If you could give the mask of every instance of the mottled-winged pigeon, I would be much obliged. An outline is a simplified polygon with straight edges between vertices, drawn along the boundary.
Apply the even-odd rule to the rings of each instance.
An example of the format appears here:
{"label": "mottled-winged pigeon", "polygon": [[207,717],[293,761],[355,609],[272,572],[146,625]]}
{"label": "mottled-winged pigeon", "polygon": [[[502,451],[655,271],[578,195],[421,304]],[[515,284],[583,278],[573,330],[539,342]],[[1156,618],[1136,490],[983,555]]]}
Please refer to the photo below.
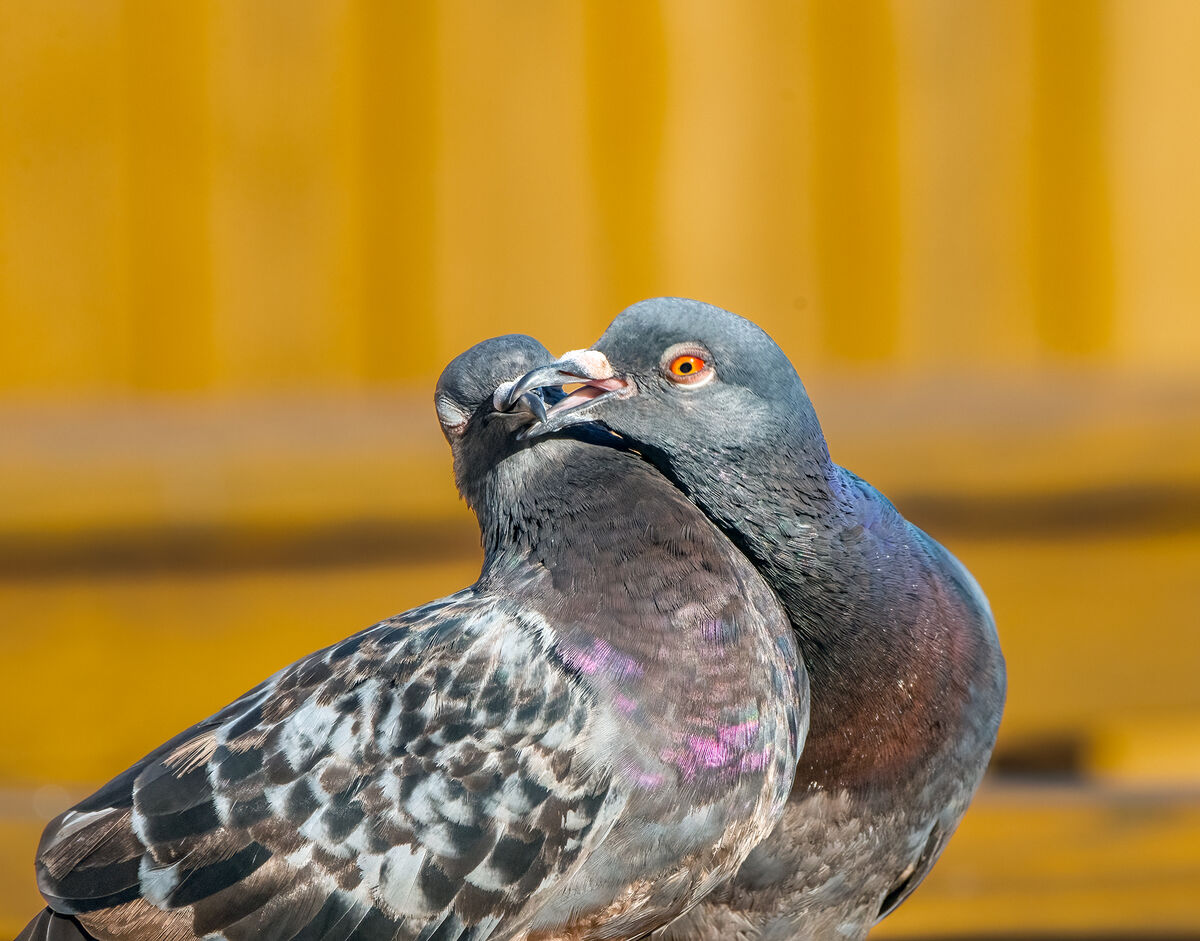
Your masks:
{"label": "mottled-winged pigeon", "polygon": [[535,340],[514,335],[482,343],[450,363],[437,385],[436,409],[453,452],[457,486],[479,519],[486,559],[474,586],[387,620],[288,667],[219,712],[163,745],[48,826],[37,855],[38,884],[50,906],[26,931],[29,938],[104,938],[452,941],[636,938],[672,919],[736,870],[752,847],[772,829],[786,801],[807,716],[806,681],[785,614],[756,571],[713,525],[660,476],[632,456],[572,440],[527,444],[516,439],[541,400],[494,408],[496,385],[552,358]]}
{"label": "mottled-winged pigeon", "polygon": [[742,549],[781,597],[795,630],[811,679],[811,727],[788,808],[775,834],[752,854],[734,881],[663,933],[672,940],[857,938],[897,906],[926,875],[957,825],[985,770],[995,739],[1005,698],[1005,670],[989,605],[972,576],[945,548],[903,518],[881,493],[830,460],[822,431],[801,381],[778,345],[757,326],[727,311],[691,300],[664,298],[635,304],[617,317],[592,350],[574,352],[518,382],[514,391],[582,381],[587,384],[553,407],[535,435],[587,421],[600,423],[677,485]]}

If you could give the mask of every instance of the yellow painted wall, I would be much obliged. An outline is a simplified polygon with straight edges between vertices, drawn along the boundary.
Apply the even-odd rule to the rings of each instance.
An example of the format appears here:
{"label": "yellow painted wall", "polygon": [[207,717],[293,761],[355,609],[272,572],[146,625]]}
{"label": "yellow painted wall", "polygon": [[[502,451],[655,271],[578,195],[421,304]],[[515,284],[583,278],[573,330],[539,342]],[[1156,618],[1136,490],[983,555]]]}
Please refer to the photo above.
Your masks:
{"label": "yellow painted wall", "polygon": [[341,2],[325,1],[178,3],[48,0],[4,4],[0,36],[0,400],[188,391],[215,394],[428,382],[447,358],[486,332],[521,327],[560,345],[594,334],[621,305],[660,292],[699,296],[754,315],[808,367],[849,361],[925,369],[1028,364],[1075,356],[1151,369],[1195,367],[1200,359],[1200,270],[1192,263],[1200,229],[1200,112],[1194,107],[1200,8],[1189,0],[762,2]]}
{"label": "yellow painted wall", "polygon": [[429,402],[432,381],[448,359],[485,335],[529,331],[557,351],[588,343],[626,303],[662,293],[698,297],[747,314],[775,335],[808,381],[836,457],[874,482],[967,562],[991,595],[1010,660],[1011,699],[1000,743],[1011,755],[1078,747],[1077,774],[1057,791],[989,791],[930,883],[884,930],[896,936],[1050,930],[1195,929],[1189,887],[1200,881],[1200,639],[1200,3],[1193,0],[211,0],[0,0],[0,804],[0,936],[15,933],[36,902],[28,866],[42,821],[157,743],[298,655],[470,580],[476,560],[470,519],[456,498]]}

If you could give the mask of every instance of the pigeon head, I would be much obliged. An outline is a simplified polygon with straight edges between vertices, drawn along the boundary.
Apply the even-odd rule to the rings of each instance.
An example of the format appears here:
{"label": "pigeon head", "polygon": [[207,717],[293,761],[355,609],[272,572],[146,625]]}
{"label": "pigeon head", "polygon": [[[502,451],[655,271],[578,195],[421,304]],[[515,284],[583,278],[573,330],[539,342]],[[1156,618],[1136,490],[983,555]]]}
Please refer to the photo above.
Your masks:
{"label": "pigeon head", "polygon": [[[542,390],[533,388],[509,397],[513,380],[554,359],[540,343],[528,336],[514,334],[484,340],[457,356],[444,369],[436,385],[434,401],[442,431],[451,447],[457,487],[469,504],[476,507],[475,496],[482,479],[518,451],[529,447],[519,439],[520,433],[546,414]],[[550,399],[562,398],[550,389]]]}
{"label": "pigeon head", "polygon": [[507,390],[513,401],[537,388],[582,384],[549,408],[546,418],[524,432],[528,438],[548,434],[582,423],[598,423],[622,438],[621,445],[636,451],[678,478],[691,491],[685,467],[710,468],[732,454],[747,456],[773,454],[785,447],[793,461],[829,463],[822,432],[803,385],[785,354],[768,334],[746,319],[712,305],[680,298],[660,298],[637,303],[619,314],[592,349],[568,352],[556,362],[535,369]]}

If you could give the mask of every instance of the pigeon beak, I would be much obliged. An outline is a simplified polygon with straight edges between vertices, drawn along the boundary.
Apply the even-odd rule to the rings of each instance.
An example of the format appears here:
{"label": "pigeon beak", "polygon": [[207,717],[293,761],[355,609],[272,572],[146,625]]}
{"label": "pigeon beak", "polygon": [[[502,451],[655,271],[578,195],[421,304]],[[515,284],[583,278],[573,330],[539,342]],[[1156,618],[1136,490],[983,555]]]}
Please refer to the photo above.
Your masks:
{"label": "pigeon beak", "polygon": [[512,382],[503,384],[497,388],[493,396],[493,407],[495,411],[511,414],[532,415],[535,421],[544,423],[547,419],[548,414],[543,394],[540,388],[530,388],[525,391],[513,394],[512,390],[517,383]]}
{"label": "pigeon beak", "polygon": [[[637,391],[632,380],[617,375],[611,364],[603,354],[595,350],[576,350],[567,353],[554,363],[532,371],[511,385],[506,392],[507,402],[513,403],[531,391],[578,383],[582,385],[551,406],[537,424],[523,432],[522,438],[536,437],[569,425],[588,420],[581,407],[614,396],[626,397]],[[502,390],[497,390],[498,401]]]}
{"label": "pigeon beak", "polygon": [[520,404],[522,405],[533,414],[538,422],[546,422],[548,415],[544,400],[541,394],[537,391],[531,391],[522,395],[519,400]]}

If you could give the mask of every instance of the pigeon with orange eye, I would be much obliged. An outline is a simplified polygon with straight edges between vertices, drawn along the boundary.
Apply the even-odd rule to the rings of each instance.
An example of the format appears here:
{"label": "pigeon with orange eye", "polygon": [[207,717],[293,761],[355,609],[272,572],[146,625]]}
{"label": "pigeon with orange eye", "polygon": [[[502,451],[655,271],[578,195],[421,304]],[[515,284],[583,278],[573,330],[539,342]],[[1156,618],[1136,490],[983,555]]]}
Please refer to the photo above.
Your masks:
{"label": "pigeon with orange eye", "polygon": [[685,377],[698,373],[705,368],[705,361],[699,357],[690,355],[686,355],[675,358],[671,363],[669,367],[671,373],[678,376]]}
{"label": "pigeon with orange eye", "polygon": [[989,760],[1005,699],[1005,668],[988,602],[970,574],[944,547],[906,520],[880,492],[831,460],[818,419],[799,376],[780,347],[758,326],[721,308],[682,298],[658,298],[633,305],[616,318],[592,349],[576,351],[516,381],[507,394],[522,396],[561,382],[583,383],[524,433],[528,437],[578,436],[603,429],[594,441],[635,453],[655,467],[726,533],[764,575],[785,605],[812,679],[812,723],[783,822],[754,852],[735,880],[655,936],[656,941],[723,941],[727,939],[833,938],[861,941],[875,922],[896,908],[931,870],[963,814]]}
{"label": "pigeon with orange eye", "polygon": [[[703,344],[695,340],[671,343],[651,360],[643,354],[637,368],[625,368],[619,375],[604,355],[595,350],[576,350],[566,353],[553,364],[531,372],[517,381],[496,392],[511,405],[539,390],[548,406],[537,422],[522,433],[522,438],[534,438],[572,426],[607,431],[613,439],[619,439],[620,433],[608,427],[597,407],[615,399],[628,400],[622,410],[643,413],[648,421],[654,421],[663,399],[669,400],[685,390],[720,386],[712,352]],[[726,401],[737,412],[736,398],[743,394],[735,386],[717,391],[716,398]]]}
{"label": "pigeon with orange eye", "polygon": [[668,378],[677,384],[686,385],[693,385],[707,381],[712,378],[714,371],[708,360],[709,353],[694,352],[676,353],[669,350],[665,357],[665,370]]}

